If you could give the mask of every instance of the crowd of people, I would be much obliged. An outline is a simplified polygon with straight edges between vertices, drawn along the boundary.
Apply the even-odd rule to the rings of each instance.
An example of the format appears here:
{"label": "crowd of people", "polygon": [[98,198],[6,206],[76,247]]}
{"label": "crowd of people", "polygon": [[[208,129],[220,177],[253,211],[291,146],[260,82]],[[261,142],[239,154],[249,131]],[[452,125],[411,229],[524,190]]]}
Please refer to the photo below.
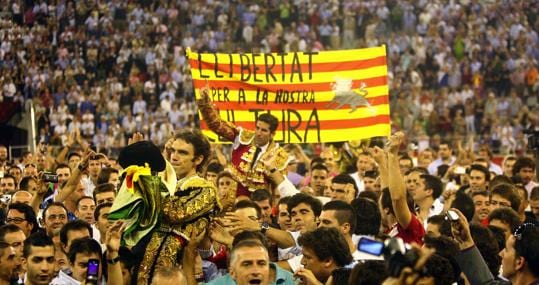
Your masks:
{"label": "crowd of people", "polygon": [[526,148],[524,130],[537,124],[539,39],[537,32],[538,4],[534,1],[310,1],[270,1],[266,2],[233,1],[110,1],[93,2],[12,0],[4,2],[0,26],[0,72],[1,100],[13,100],[23,105],[31,100],[36,108],[39,142],[61,145],[73,130],[79,130],[85,141],[114,156],[133,133],[140,132],[161,147],[175,128],[198,127],[192,80],[185,54],[185,48],[200,52],[273,52],[348,49],[386,44],[393,125],[418,143],[427,144],[433,138],[474,136],[481,143],[490,145],[495,152],[522,153]]}
{"label": "crowd of people", "polygon": [[[7,146],[0,146],[0,284],[169,284],[339,284],[411,284],[410,279],[428,284],[535,284],[539,279],[539,191],[533,147],[523,130],[536,130],[539,122],[539,1],[425,1],[123,1],[58,1],[6,0],[0,6],[0,101],[19,102],[24,113],[30,103],[36,108],[37,150],[9,158]],[[254,131],[238,128],[219,118],[204,88],[197,101],[185,53],[186,47],[199,52],[266,52],[330,50],[370,47],[386,44],[393,136],[355,143],[277,145],[273,140],[279,121],[269,114],[259,115]],[[200,119],[232,145],[211,144],[197,130]],[[504,157],[500,165],[495,162],[495,155]]]}

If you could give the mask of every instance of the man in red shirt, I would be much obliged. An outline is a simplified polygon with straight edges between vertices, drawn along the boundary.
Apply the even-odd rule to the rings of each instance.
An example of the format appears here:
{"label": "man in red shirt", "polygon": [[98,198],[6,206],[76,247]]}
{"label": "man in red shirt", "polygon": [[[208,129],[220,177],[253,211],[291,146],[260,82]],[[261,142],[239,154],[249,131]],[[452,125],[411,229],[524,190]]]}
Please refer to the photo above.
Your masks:
{"label": "man in red shirt", "polygon": [[383,150],[377,147],[371,150],[372,155],[378,164],[380,169],[381,185],[383,190],[379,201],[379,205],[382,217],[382,222],[386,228],[386,232],[389,236],[402,238],[404,242],[422,244],[425,233],[424,227],[414,213],[413,208],[413,203],[407,193],[403,177],[400,170],[398,153],[398,149],[404,138],[403,132],[398,132],[390,138],[387,150]]}

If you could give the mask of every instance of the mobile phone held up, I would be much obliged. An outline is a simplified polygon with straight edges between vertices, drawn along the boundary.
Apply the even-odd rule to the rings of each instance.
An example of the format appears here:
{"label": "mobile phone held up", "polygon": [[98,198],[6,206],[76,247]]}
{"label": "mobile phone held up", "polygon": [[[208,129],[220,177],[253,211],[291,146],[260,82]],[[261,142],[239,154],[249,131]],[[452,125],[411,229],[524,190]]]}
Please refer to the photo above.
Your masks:
{"label": "mobile phone held up", "polygon": [[459,220],[459,216],[456,212],[452,210],[448,210],[446,214],[447,220],[449,220],[451,222],[455,222]]}
{"label": "mobile phone held up", "polygon": [[86,278],[87,284],[98,284],[98,280],[99,264],[99,260],[95,259],[89,259],[88,262],[87,269],[87,273]]}

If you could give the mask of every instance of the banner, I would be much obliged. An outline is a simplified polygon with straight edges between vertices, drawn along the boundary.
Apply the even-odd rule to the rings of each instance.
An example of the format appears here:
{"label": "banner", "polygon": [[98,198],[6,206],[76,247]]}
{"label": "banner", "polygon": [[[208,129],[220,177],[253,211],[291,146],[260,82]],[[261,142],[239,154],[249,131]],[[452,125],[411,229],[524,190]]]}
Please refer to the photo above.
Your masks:
{"label": "banner", "polygon": [[[195,89],[195,96],[199,99],[199,91],[208,82],[210,90],[210,97],[219,110],[222,118],[244,128],[254,130],[257,116],[264,112],[268,112],[279,118],[279,126],[274,139],[285,143],[310,143],[358,140],[378,136],[390,136],[390,115],[388,94],[386,52],[385,46],[352,50],[311,52],[224,54],[216,53],[198,53],[187,51]],[[210,140],[219,141],[216,134],[208,130],[205,122],[201,120],[201,127]]]}

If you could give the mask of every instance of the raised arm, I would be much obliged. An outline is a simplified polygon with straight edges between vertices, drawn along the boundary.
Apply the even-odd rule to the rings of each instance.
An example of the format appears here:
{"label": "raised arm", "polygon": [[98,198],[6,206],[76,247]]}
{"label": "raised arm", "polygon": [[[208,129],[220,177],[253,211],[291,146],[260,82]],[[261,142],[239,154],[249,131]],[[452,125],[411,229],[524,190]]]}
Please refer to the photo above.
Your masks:
{"label": "raised arm", "polygon": [[208,85],[200,90],[200,94],[201,98],[196,101],[201,114],[203,118],[206,122],[209,129],[228,140],[233,141],[237,135],[238,131],[235,126],[231,123],[225,121],[220,118],[219,113],[213,105],[210,98],[209,94],[209,90]]}
{"label": "raised arm", "polygon": [[[254,221],[247,217],[233,213],[226,213],[224,217],[217,220],[226,228],[232,233],[236,233],[242,231],[261,231],[262,229],[258,221]],[[296,245],[295,241],[290,232],[277,229],[270,226],[265,232],[266,236],[277,244],[279,248],[286,248],[291,247]]]}
{"label": "raised arm", "polygon": [[70,177],[67,181],[65,185],[58,191],[58,193],[54,199],[55,202],[61,202],[65,201],[68,196],[76,190],[80,181],[82,175],[82,171],[88,167],[89,159],[90,156],[95,154],[93,151],[89,150],[84,154],[83,160],[79,164],[73,171]]}
{"label": "raised arm", "polygon": [[106,242],[107,252],[106,256],[107,262],[107,274],[108,272],[107,284],[113,285],[114,284],[123,284],[123,280],[122,269],[119,260],[119,256],[120,242],[123,231],[125,229],[125,225],[123,221],[117,221],[109,227],[106,233]]}
{"label": "raised arm", "polygon": [[400,132],[392,136],[391,135],[388,152],[388,177],[389,175],[388,185],[391,197],[394,213],[398,223],[405,229],[409,226],[412,216],[407,203],[406,188],[403,177],[400,170],[398,153],[398,149],[404,138],[404,134]]}
{"label": "raised arm", "polygon": [[368,150],[371,155],[374,159],[375,161],[378,165],[378,167],[380,174],[379,176],[380,178],[381,189],[388,187],[388,182],[389,178],[388,171],[387,159],[387,155],[383,150],[378,147],[375,146],[375,147]]}

